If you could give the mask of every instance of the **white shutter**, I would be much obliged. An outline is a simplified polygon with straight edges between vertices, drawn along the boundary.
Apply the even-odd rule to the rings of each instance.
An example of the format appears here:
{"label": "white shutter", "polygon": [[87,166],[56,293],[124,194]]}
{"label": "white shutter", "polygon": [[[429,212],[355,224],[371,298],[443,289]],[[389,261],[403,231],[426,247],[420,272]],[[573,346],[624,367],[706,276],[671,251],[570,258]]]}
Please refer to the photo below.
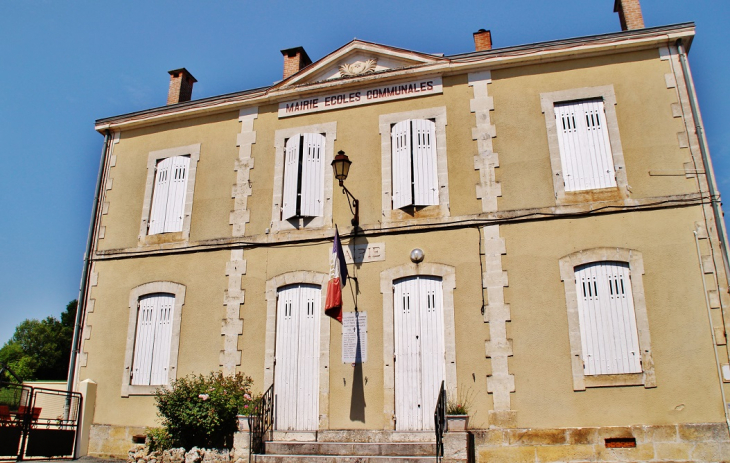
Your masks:
{"label": "white shutter", "polygon": [[293,285],[278,290],[276,349],[275,358],[276,430],[314,430],[318,429],[319,403],[319,356],[321,287],[308,285]]}
{"label": "white shutter", "polygon": [[149,385],[155,332],[156,302],[156,297],[153,295],[140,298],[139,303],[138,316],[135,341],[135,345],[131,385]]}
{"label": "white shutter", "polygon": [[443,310],[442,279],[435,277],[412,277],[396,281],[393,286],[394,302],[395,368],[395,395],[396,429],[400,431],[416,431],[433,429],[433,415],[440,386],[445,377],[445,351],[443,327]]}
{"label": "white shutter", "polygon": [[298,183],[299,177],[299,172],[300,134],[296,134],[287,140],[285,147],[284,174],[284,184],[282,206],[282,219],[285,220],[295,217],[297,213]]}
{"label": "white shutter", "polygon": [[172,324],[174,308],[174,296],[169,294],[154,294],[142,297],[139,301],[137,328],[133,364],[131,385],[166,385],[168,380],[168,370],[170,358],[170,345],[172,330]]}
{"label": "white shutter", "polygon": [[164,232],[177,232],[182,231],[183,227],[184,211],[187,187],[187,182],[190,160],[190,156],[177,156],[169,158],[171,162],[167,204],[165,218]]}
{"label": "white shutter", "polygon": [[321,291],[319,287],[308,285],[299,285],[299,321],[298,325],[299,333],[298,362],[298,381],[296,423],[296,430],[318,430],[319,402],[319,367],[320,311]]}
{"label": "white shutter", "polygon": [[392,193],[393,209],[396,209],[413,204],[412,191],[412,179],[411,124],[411,120],[405,120],[394,125],[391,131],[392,163]]}
{"label": "white shutter", "polygon": [[589,375],[636,373],[641,373],[640,353],[629,270],[628,264],[619,262],[599,262],[576,267],[575,272],[584,366],[584,374]]}
{"label": "white shutter", "polygon": [[565,191],[575,191],[615,187],[616,185],[614,164],[605,119],[604,104],[602,100],[586,100],[578,102],[560,103],[554,106],[562,166],[565,185]]}
{"label": "white shutter", "polygon": [[317,133],[305,133],[303,136],[303,151],[301,185],[301,216],[308,217],[323,216],[324,188],[324,161],[325,137]]}
{"label": "white shutter", "polygon": [[443,322],[443,302],[441,278],[433,277],[419,277],[420,308],[421,368],[422,372],[421,385],[421,412],[423,416],[423,424],[421,429],[432,431],[434,423],[432,418],[441,384],[445,377],[445,348]]}
{"label": "white shutter", "polygon": [[298,287],[288,287],[278,291],[277,324],[275,365],[276,421],[276,428],[282,430],[294,429],[296,420],[296,399],[297,393],[296,374],[296,360],[298,356],[298,332],[295,317],[298,311],[294,310],[295,303],[298,307]]}
{"label": "white shutter", "polygon": [[435,129],[435,122],[428,120],[412,120],[412,127],[413,151],[413,170],[414,196],[413,204],[418,206],[435,205],[439,204],[437,169],[437,159]]}
{"label": "white shutter", "polygon": [[165,294],[160,294],[156,296],[156,313],[154,343],[152,354],[150,385],[166,385],[168,382],[168,377],[170,361],[170,353],[174,305],[175,299],[173,295]]}
{"label": "white shutter", "polygon": [[164,231],[169,188],[170,184],[170,178],[172,162],[172,158],[167,158],[157,163],[154,187],[148,227],[148,235],[163,233]]}

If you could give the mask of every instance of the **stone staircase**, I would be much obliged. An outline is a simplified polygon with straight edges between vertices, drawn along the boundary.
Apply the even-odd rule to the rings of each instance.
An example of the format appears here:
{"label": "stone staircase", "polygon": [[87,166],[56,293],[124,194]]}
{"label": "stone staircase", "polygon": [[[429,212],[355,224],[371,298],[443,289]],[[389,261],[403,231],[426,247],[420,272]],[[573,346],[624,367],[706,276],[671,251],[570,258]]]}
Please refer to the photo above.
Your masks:
{"label": "stone staircase", "polygon": [[436,443],[433,432],[402,433],[389,431],[365,431],[350,430],[346,431],[322,431],[310,434],[300,433],[292,434],[274,432],[273,440],[266,442],[266,455],[256,455],[253,463],[289,463],[294,462],[319,463],[418,463],[435,462]]}

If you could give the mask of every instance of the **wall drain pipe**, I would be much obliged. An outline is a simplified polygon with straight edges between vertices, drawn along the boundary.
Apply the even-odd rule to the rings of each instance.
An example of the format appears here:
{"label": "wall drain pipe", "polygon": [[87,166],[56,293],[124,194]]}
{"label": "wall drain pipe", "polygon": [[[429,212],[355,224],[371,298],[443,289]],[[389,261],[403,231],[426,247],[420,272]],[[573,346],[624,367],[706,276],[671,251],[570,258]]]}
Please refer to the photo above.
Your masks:
{"label": "wall drain pipe", "polygon": [[685,84],[687,88],[689,101],[694,122],[696,134],[699,141],[700,149],[708,185],[713,213],[716,224],[716,230],[720,240],[722,259],[726,279],[730,278],[730,266],[728,262],[728,255],[725,225],[722,212],[720,209],[720,202],[718,193],[715,187],[715,183],[712,166],[709,160],[708,151],[703,127],[700,116],[696,99],[694,84],[689,68],[685,51],[681,38],[676,43],[681,64]]}
{"label": "wall drain pipe", "polygon": [[100,198],[103,175],[110,144],[113,140],[109,130],[106,130],[97,179],[95,193],[83,262],[83,266],[79,292],[75,322],[67,380],[67,391],[73,392],[76,369],[77,358],[80,350],[81,325],[84,319],[84,315],[86,310],[86,295],[88,287],[88,280],[90,265],[90,261],[97,221],[99,197]]}

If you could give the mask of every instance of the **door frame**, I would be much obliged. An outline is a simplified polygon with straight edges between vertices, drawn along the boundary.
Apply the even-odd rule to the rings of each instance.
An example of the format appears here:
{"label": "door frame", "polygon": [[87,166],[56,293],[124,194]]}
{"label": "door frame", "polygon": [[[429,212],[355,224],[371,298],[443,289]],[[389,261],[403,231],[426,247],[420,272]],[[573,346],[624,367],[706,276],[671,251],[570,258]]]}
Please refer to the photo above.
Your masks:
{"label": "door frame", "polygon": [[433,276],[442,278],[445,361],[445,387],[449,394],[457,397],[454,302],[453,294],[455,287],[455,267],[443,264],[433,263],[410,263],[381,271],[380,276],[380,289],[383,296],[383,334],[384,376],[384,429],[395,430],[395,366],[394,361],[395,349],[393,283],[396,279],[418,276]]}
{"label": "door frame", "polygon": [[[280,287],[298,284],[308,284],[321,286],[321,301],[320,310],[324,310],[326,299],[326,284],[329,274],[309,271],[295,271],[281,274],[267,280],[266,287],[267,316],[265,342],[264,383],[264,391],[273,384],[274,375],[276,337],[276,322],[278,291]],[[330,333],[330,319],[321,314],[320,331],[319,390],[319,404],[318,429],[329,429],[329,355]]]}

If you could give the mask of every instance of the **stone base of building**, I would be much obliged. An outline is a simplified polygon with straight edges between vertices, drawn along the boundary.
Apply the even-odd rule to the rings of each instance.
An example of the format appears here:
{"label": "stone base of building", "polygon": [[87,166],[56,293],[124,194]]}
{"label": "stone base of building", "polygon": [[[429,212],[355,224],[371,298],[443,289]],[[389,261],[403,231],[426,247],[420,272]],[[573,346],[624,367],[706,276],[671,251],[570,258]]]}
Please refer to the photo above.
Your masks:
{"label": "stone base of building", "polygon": [[702,423],[657,426],[643,425],[620,427],[565,428],[541,429],[505,429],[473,430],[476,462],[559,462],[615,461],[650,462],[682,461],[707,462],[730,461],[730,437],[726,423]]}
{"label": "stone base of building", "polygon": [[[473,429],[468,431],[473,437],[473,461],[478,463],[492,461],[507,462],[575,462],[598,461],[671,462],[683,461],[706,462],[730,461],[730,437],[726,423],[695,423],[687,424],[653,426],[645,425],[618,427],[563,428],[527,429],[523,428]],[[146,433],[144,427],[95,424],[91,427],[89,456],[127,458],[128,452],[133,446],[132,436]],[[465,433],[452,433],[453,442],[446,442],[447,458],[465,461],[471,458],[463,454]],[[234,437],[234,459],[247,460],[248,446],[248,433],[238,432]]]}
{"label": "stone base of building", "polygon": [[127,459],[128,451],[134,446],[133,436],[145,434],[147,428],[143,426],[123,426],[100,424],[92,424],[90,430],[88,455],[98,457],[113,457]]}

